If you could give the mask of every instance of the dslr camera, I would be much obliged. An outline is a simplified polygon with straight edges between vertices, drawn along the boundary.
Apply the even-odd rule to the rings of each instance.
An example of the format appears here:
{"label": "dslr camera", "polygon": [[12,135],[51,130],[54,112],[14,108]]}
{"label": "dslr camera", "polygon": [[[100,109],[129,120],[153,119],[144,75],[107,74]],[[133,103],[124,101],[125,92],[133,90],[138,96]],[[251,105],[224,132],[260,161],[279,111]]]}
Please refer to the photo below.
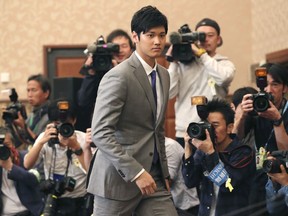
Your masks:
{"label": "dslr camera", "polygon": [[57,129],[57,138],[52,138],[48,141],[48,145],[52,148],[55,144],[59,144],[58,133],[59,133],[64,137],[71,137],[74,133],[74,127],[71,123],[67,122],[68,117],[69,113],[69,102],[67,101],[59,101],[57,104],[57,115],[56,113],[57,118],[57,122],[59,121],[60,123],[55,124],[55,128]]}
{"label": "dslr camera", "polygon": [[52,216],[56,215],[57,203],[57,201],[58,197],[62,195],[65,191],[69,191],[70,192],[74,190],[76,184],[76,180],[75,179],[71,177],[66,176],[60,180],[56,181],[50,179],[43,182],[42,182],[40,190],[46,194],[47,194],[47,197],[43,213],[44,216]]}
{"label": "dslr camera", "polygon": [[[112,54],[114,53],[118,53],[119,51],[119,46],[118,44],[110,43],[105,43],[104,37],[100,36],[93,44],[89,45],[88,46],[86,50],[84,50],[84,53],[88,55],[89,54],[93,55],[92,56],[93,61],[92,66],[91,68],[100,73],[105,73],[111,69],[113,67],[112,62]],[[80,72],[81,74],[86,75],[83,71],[82,69]]]}
{"label": "dslr camera", "polygon": [[18,100],[18,95],[15,89],[16,88],[12,88],[10,89],[9,90],[9,94],[10,102],[6,108],[5,112],[4,110],[3,112],[2,119],[7,123],[11,123],[15,120],[18,119],[18,114],[19,110],[24,119],[27,119],[27,115],[25,106],[20,102]]}
{"label": "dslr camera", "polygon": [[188,25],[189,24],[184,24],[183,27],[182,25],[178,31],[178,33],[173,31],[170,35],[170,40],[171,44],[173,44],[172,56],[174,60],[177,60],[185,64],[186,63],[187,64],[195,60],[195,56],[191,47],[191,44],[197,42],[195,41],[205,42],[206,36],[205,32],[201,32],[191,31]]}
{"label": "dslr camera", "polygon": [[200,122],[191,122],[188,127],[187,130],[188,135],[192,138],[195,138],[200,140],[204,140],[207,138],[205,130],[207,129],[208,130],[212,141],[214,140],[215,135],[213,126],[206,120],[208,116],[208,113],[206,107],[207,102],[207,98],[204,96],[194,96],[196,97],[192,97],[191,102],[192,105],[196,105],[197,113],[201,120]]}
{"label": "dslr camera", "polygon": [[1,132],[0,137],[0,160],[4,160],[4,161],[8,159],[9,158],[11,154],[10,150],[4,143],[5,138],[5,134],[2,134]]}
{"label": "dslr camera", "polygon": [[285,168],[287,173],[288,171],[288,151],[273,151],[271,154],[275,159],[270,160],[268,159],[263,162],[263,170],[267,173],[281,173],[280,165],[282,164]]}
{"label": "dslr camera", "polygon": [[270,94],[264,91],[264,90],[267,85],[267,72],[266,68],[262,67],[258,68],[257,68],[255,72],[256,78],[256,82],[257,86],[260,90],[257,94],[253,94],[252,96],[253,104],[254,111],[259,112],[263,112],[267,110],[270,106],[269,101],[273,101],[273,96]]}

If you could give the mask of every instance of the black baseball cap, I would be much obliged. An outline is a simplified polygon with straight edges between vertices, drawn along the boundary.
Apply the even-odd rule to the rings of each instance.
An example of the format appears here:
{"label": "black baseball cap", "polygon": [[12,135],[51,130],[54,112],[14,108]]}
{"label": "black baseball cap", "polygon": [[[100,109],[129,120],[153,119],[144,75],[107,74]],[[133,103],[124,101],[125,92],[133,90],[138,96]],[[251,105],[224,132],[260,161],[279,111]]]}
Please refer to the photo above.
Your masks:
{"label": "black baseball cap", "polygon": [[208,26],[213,27],[217,32],[219,36],[220,34],[220,28],[217,22],[209,18],[205,18],[203,19],[199,22],[198,23],[195,28],[196,31],[200,26]]}

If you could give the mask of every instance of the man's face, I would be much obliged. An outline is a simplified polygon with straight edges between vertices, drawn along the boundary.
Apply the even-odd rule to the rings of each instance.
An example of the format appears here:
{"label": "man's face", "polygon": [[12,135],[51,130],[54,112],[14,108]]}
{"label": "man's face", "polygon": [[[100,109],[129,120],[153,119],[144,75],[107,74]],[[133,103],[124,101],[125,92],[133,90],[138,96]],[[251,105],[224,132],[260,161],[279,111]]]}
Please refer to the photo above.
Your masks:
{"label": "man's face", "polygon": [[218,146],[224,145],[228,145],[229,144],[231,140],[229,134],[231,133],[233,126],[233,124],[228,125],[227,127],[226,122],[222,113],[218,112],[210,112],[207,119],[210,124],[213,125],[213,126],[215,130],[215,141]]}
{"label": "man's face", "polygon": [[279,107],[281,104],[283,97],[283,93],[284,95],[287,91],[287,86],[274,81],[274,80],[270,74],[268,74],[267,77],[267,88],[266,86],[265,91],[272,94],[274,99],[274,103],[276,107]]}
{"label": "man's face", "polygon": [[138,53],[149,65],[153,67],[155,62],[155,58],[160,56],[165,46],[166,40],[166,36],[165,29],[162,25],[161,27],[156,27],[152,28],[145,33],[141,33],[139,39],[137,33],[135,32],[132,33],[133,41],[134,41],[136,45],[136,49]]}
{"label": "man's face", "polygon": [[117,36],[119,37],[115,37],[111,42],[119,45],[119,53],[115,53],[113,54],[113,58],[118,62],[116,63],[120,63],[126,59],[129,58],[132,52],[132,48],[130,46],[129,41],[126,37],[122,36]]}
{"label": "man's face", "polygon": [[34,80],[29,80],[27,84],[27,92],[28,100],[31,106],[36,107],[41,105],[47,101],[49,95],[49,91],[45,92],[42,89],[40,83]]}
{"label": "man's face", "polygon": [[197,32],[204,32],[206,35],[206,40],[200,44],[202,48],[204,48],[210,56],[214,56],[216,54],[216,50],[219,43],[220,45],[221,40],[220,36],[217,33],[216,29],[212,28],[214,27],[206,26],[200,26],[199,28],[198,26]]}

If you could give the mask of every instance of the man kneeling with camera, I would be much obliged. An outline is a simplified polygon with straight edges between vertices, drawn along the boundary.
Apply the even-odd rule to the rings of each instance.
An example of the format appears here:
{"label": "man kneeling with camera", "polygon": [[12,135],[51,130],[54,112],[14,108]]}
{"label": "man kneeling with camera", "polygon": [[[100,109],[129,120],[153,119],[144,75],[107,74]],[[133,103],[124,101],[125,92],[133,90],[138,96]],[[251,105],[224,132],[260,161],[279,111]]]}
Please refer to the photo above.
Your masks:
{"label": "man kneeling with camera", "polygon": [[85,187],[86,179],[86,168],[84,164],[84,157],[82,147],[85,143],[85,133],[80,131],[74,131],[74,125],[76,121],[76,111],[72,104],[65,100],[58,100],[51,103],[48,108],[48,115],[50,122],[46,127],[45,131],[40,134],[32,147],[24,159],[24,165],[27,169],[37,165],[43,157],[44,161],[44,166],[45,180],[42,184],[42,191],[47,195],[46,204],[42,215],[71,216],[83,216],[91,214],[86,208],[86,191]]}

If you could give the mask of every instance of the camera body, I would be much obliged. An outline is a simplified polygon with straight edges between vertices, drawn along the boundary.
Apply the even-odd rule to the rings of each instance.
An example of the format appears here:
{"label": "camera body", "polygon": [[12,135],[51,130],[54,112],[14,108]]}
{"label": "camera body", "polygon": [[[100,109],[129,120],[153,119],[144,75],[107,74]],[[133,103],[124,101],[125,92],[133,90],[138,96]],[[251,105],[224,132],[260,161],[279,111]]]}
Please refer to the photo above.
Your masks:
{"label": "camera body", "polygon": [[210,135],[211,140],[213,141],[215,137],[215,134],[214,127],[206,120],[209,114],[207,110],[206,105],[208,101],[206,97],[204,96],[195,96],[191,98],[191,105],[196,105],[197,113],[201,120],[200,122],[191,122],[187,128],[187,130],[186,131],[191,138],[195,138],[200,140],[204,140],[207,138],[206,135],[206,129],[207,129]]}
{"label": "camera body", "polygon": [[10,157],[11,153],[9,148],[4,144],[5,134],[0,134],[0,160],[6,160]]}
{"label": "camera body", "polygon": [[20,102],[18,100],[18,95],[15,89],[16,88],[13,88],[9,90],[10,92],[9,96],[10,100],[10,104],[7,106],[5,111],[3,111],[2,119],[7,123],[11,123],[15,120],[18,119],[18,114],[19,110],[24,119],[27,119],[27,115],[25,106]]}
{"label": "camera body", "polygon": [[195,60],[195,56],[191,47],[191,44],[197,42],[195,41],[205,42],[206,36],[207,35],[203,32],[192,32],[189,27],[188,24],[183,24],[178,31],[178,33],[171,34],[170,39],[170,41],[173,45],[172,55],[173,59],[177,60],[185,64],[187,64]]}
{"label": "camera body", "polygon": [[288,171],[288,151],[274,151],[270,154],[276,159],[274,160],[270,160],[268,159],[263,162],[263,170],[267,173],[281,173],[280,165],[282,164],[285,168],[287,173]]}
{"label": "camera body", "polygon": [[214,130],[213,126],[209,123],[205,121],[202,121],[197,123],[195,122],[190,123],[187,129],[187,131],[188,135],[192,138],[195,138],[201,140],[205,140],[207,138],[205,130],[207,129],[209,132],[210,136],[214,134]]}
{"label": "camera body", "polygon": [[74,190],[76,184],[76,180],[75,179],[71,177],[66,176],[60,180],[56,181],[50,179],[43,182],[42,181],[41,187],[41,191],[48,195],[47,196],[47,197],[44,209],[43,211],[43,215],[47,216],[51,216],[55,215],[57,206],[57,201],[58,197],[62,195],[65,191],[69,191],[70,192]]}
{"label": "camera body", "polygon": [[92,67],[96,72],[101,73],[105,73],[111,69],[113,67],[112,62],[112,57],[113,53],[118,53],[120,48],[118,44],[110,43],[105,43],[103,36],[100,36],[94,43],[88,46],[84,53],[88,54],[88,53],[92,54],[93,64],[92,62]]}
{"label": "camera body", "polygon": [[72,136],[73,135],[75,130],[73,125],[71,123],[67,122],[69,106],[69,102],[67,101],[59,101],[57,104],[58,109],[57,118],[57,120],[61,123],[55,124],[55,128],[57,129],[57,136],[56,138],[52,138],[48,141],[48,145],[52,148],[55,144],[59,144],[58,134],[59,132],[62,136],[67,138]]}
{"label": "camera body", "polygon": [[264,91],[264,90],[267,85],[267,72],[266,68],[262,67],[258,68],[257,68],[255,72],[256,78],[256,83],[258,88],[260,88],[260,90],[257,94],[253,94],[251,98],[253,101],[253,105],[254,111],[259,112],[263,112],[267,110],[270,106],[269,101],[273,101],[273,96],[270,94]]}

